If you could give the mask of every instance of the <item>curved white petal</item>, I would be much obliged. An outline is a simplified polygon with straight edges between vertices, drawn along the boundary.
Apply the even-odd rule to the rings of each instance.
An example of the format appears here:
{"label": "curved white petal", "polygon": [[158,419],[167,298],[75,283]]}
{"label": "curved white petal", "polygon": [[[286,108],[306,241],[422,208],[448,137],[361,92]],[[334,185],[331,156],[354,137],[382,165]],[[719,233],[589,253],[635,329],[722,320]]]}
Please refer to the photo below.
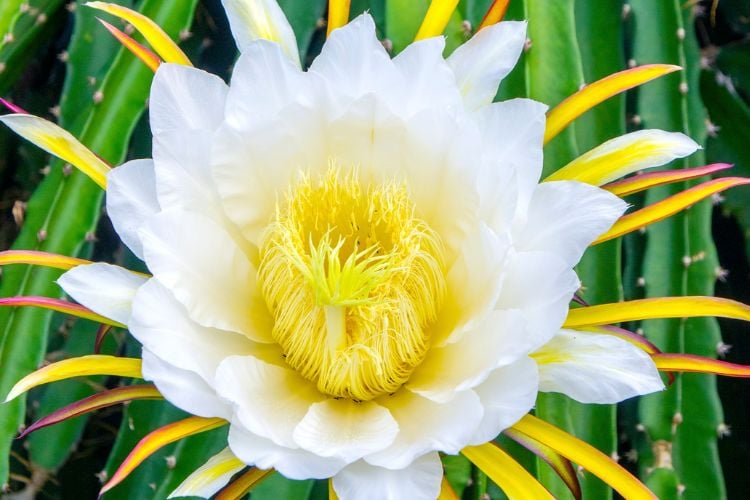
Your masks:
{"label": "curved white petal", "polygon": [[275,469],[287,478],[300,480],[313,478],[318,479],[328,478],[335,475],[347,465],[343,460],[329,457],[322,457],[305,450],[297,448],[293,449],[280,446],[267,439],[258,436],[248,431],[236,420],[231,424],[228,438],[229,446],[238,458],[261,469]]}
{"label": "curved white petal", "polygon": [[292,437],[295,428],[314,404],[324,399],[312,384],[293,370],[267,363],[252,356],[231,356],[224,360],[217,369],[215,387],[221,396],[234,404],[236,419],[240,424],[254,434],[269,439],[278,445],[296,449],[297,445]]}
{"label": "curved white petal", "polygon": [[540,382],[540,390],[546,392],[560,392],[582,403],[593,403],[612,404],[639,395],[646,394],[664,389],[664,385],[657,369],[647,353],[625,341],[609,335],[568,330],[561,330],[555,337],[532,355],[539,366]]}
{"label": "curved white petal", "polygon": [[468,41],[457,48],[448,59],[448,63],[454,72],[460,90],[464,97],[465,104],[468,109],[475,109],[490,103],[496,95],[500,82],[515,66],[522,52],[526,39],[526,23],[509,21],[495,24],[481,30]]}
{"label": "curved white petal", "polygon": [[478,182],[481,200],[481,212],[484,220],[496,231],[504,231],[518,210],[518,215],[523,221],[527,205],[542,173],[543,161],[543,140],[545,128],[547,105],[532,100],[519,98],[491,104],[480,109],[476,114],[477,123],[482,134],[482,168]]}
{"label": "curved white petal", "polygon": [[401,176],[405,176],[419,217],[423,218],[440,235],[447,250],[448,266],[452,264],[464,240],[478,227],[479,194],[477,184],[480,167],[481,136],[476,124],[464,116],[459,118],[450,110],[433,108],[418,113],[406,121],[404,154],[400,161],[403,170],[395,172]]}
{"label": "curved white petal", "polygon": [[434,450],[456,455],[466,445],[483,416],[483,408],[476,394],[471,391],[460,392],[447,404],[439,404],[403,389],[392,396],[382,397],[377,401],[389,410],[398,423],[399,431],[393,444],[384,450],[365,457],[365,461],[371,464],[390,469],[401,469],[409,466],[415,458]]}
{"label": "curved white petal", "polygon": [[327,400],[313,404],[294,432],[294,441],[302,448],[324,457],[335,457],[350,463],[371,453],[379,451],[389,446],[394,440],[398,432],[398,425],[387,409],[374,402],[355,402],[351,400]]}
{"label": "curved white petal", "polygon": [[527,346],[533,350],[545,343],[556,334],[566,318],[570,302],[580,283],[574,271],[557,254],[546,252],[520,252],[512,255],[507,262],[505,280],[496,307],[500,310],[517,310],[523,316],[525,323],[523,336]]}
{"label": "curved white petal", "polygon": [[133,160],[111,170],[107,177],[106,209],[115,229],[122,240],[138,258],[143,259],[143,252],[142,245],[138,232],[147,220],[158,212],[160,208],[156,193],[156,183],[154,169],[154,164],[152,160]]}
{"label": "curved white petal", "polygon": [[307,109],[295,103],[281,111],[271,120],[262,124],[250,131],[240,131],[226,124],[217,133],[212,156],[212,176],[226,214],[248,240],[259,247],[266,226],[274,215],[277,201],[283,198],[292,183],[299,180],[300,173],[313,173],[327,168],[329,158],[326,150],[325,125],[322,118],[317,111]]}
{"label": "curved white petal", "polygon": [[[472,123],[460,121],[451,111],[443,109],[425,109],[405,119],[392,110],[381,94],[368,93],[351,101],[342,112],[326,121],[321,139],[325,145],[322,162],[325,169],[329,161],[342,169],[356,168],[361,180],[375,182],[404,181],[414,202],[417,216],[423,219],[440,234],[447,249],[449,263],[454,258],[457,248],[477,223],[476,210],[478,199],[475,180],[480,142],[478,132]],[[313,151],[305,157],[308,162],[318,154]]]}
{"label": "curved white petal", "polygon": [[167,497],[168,499],[187,496],[196,496],[202,498],[210,498],[225,486],[226,486],[234,474],[246,467],[246,464],[241,461],[233,454],[229,448],[225,449],[213,456],[204,464],[193,472]]}
{"label": "curved white petal", "polygon": [[586,248],[600,235],[608,230],[627,208],[627,204],[615,195],[597,187],[574,181],[545,182],[537,186],[528,208],[528,217],[525,224],[515,232],[513,239],[517,249],[521,251],[532,251],[537,250],[555,253],[562,258],[568,266],[573,267],[578,263]]}
{"label": "curved white petal", "polygon": [[483,383],[476,387],[474,391],[479,397],[484,410],[483,418],[468,444],[475,445],[483,444],[496,438],[502,431],[515,423],[533,408],[539,388],[539,377],[536,364],[530,357],[523,357],[514,363],[494,370]]}
{"label": "curved white petal", "polygon": [[260,39],[247,47],[238,60],[234,69],[226,105],[226,120],[232,127],[242,130],[248,130],[272,118],[281,110],[293,102],[308,106],[312,104],[314,78],[303,72],[287,58],[278,45]]}
{"label": "curved white petal", "polygon": [[483,382],[496,367],[513,362],[530,351],[529,343],[525,340],[524,317],[517,311],[494,311],[484,321],[465,333],[459,340],[430,350],[421,364],[416,368],[406,385],[407,389],[439,403],[447,403],[462,391],[472,388]]}
{"label": "curved white petal", "polygon": [[328,121],[325,136],[329,156],[338,167],[347,168],[357,167],[361,177],[371,176],[379,180],[392,180],[398,171],[402,176],[405,165],[405,151],[408,147],[408,127],[393,113],[377,94],[367,94],[356,99],[338,116]]}
{"label": "curved white petal", "polygon": [[155,216],[141,232],[147,265],[157,279],[167,287],[177,299],[186,307],[191,318],[205,326],[243,333],[253,340],[260,342],[271,342],[271,317],[256,285],[256,273],[248,258],[237,246],[229,234],[209,219],[196,213],[170,209]]}
{"label": "curved white petal", "polygon": [[145,380],[153,382],[161,394],[173,405],[193,415],[204,417],[217,417],[228,419],[232,416],[231,407],[216,394],[215,390],[211,387],[197,374],[191,371],[181,369],[162,360],[144,348],[142,354],[142,373]]}
{"label": "curved white petal", "polygon": [[177,64],[165,63],[160,66],[155,75],[152,85],[149,101],[149,114],[152,131],[154,135],[173,130],[215,130],[224,118],[224,104],[228,89],[227,85],[218,77],[199,69]]}
{"label": "curved white petal", "polygon": [[329,116],[337,116],[351,101],[370,93],[376,93],[383,97],[395,97],[402,81],[399,74],[385,49],[376,36],[374,20],[366,13],[359,16],[343,27],[333,31],[324,45],[320,54],[312,63],[309,72],[322,76],[329,89],[330,94],[325,108]]}
{"label": "curved white petal", "polygon": [[443,58],[443,53],[445,46],[445,39],[441,37],[434,37],[415,42],[409,45],[393,59],[393,63],[401,73],[406,84],[401,90],[402,105],[394,110],[399,116],[408,117],[419,111],[429,108],[451,108],[460,109],[462,102],[462,97],[456,87],[455,75]]}
{"label": "curved white petal", "polygon": [[146,282],[147,278],[121,267],[104,263],[94,263],[76,267],[68,271],[59,278],[57,282],[69,296],[82,305],[101,315],[123,324],[129,324],[133,299],[139,288]]}
{"label": "curved white petal", "polygon": [[250,47],[253,41],[260,39],[272,41],[280,45],[287,57],[298,66],[300,66],[299,52],[295,35],[287,19],[276,0],[222,0],[236,43],[242,53]]}
{"label": "curved white petal", "polygon": [[359,461],[348,466],[333,478],[333,486],[336,493],[341,499],[374,500],[399,500],[403,499],[418,500],[434,500],[439,495],[443,473],[442,463],[437,453],[430,453],[416,460],[407,468],[396,470],[391,470],[370,465],[363,461]]}
{"label": "curved white petal", "polygon": [[[208,384],[213,384],[217,367],[226,358],[233,355],[250,355],[259,351],[257,345],[242,334],[205,327],[191,320],[185,307],[174,298],[168,290],[154,278],[139,289],[133,302],[133,314],[128,325],[131,333],[145,348],[165,361],[181,369],[198,373]],[[281,362],[280,350],[278,356]]]}
{"label": "curved white petal", "polygon": [[477,230],[464,241],[459,255],[446,276],[448,290],[445,303],[431,334],[431,342],[434,347],[441,347],[447,342],[457,342],[464,333],[482,323],[494,308],[502,289],[506,257],[510,246],[507,238],[500,237],[484,225],[480,225]]}

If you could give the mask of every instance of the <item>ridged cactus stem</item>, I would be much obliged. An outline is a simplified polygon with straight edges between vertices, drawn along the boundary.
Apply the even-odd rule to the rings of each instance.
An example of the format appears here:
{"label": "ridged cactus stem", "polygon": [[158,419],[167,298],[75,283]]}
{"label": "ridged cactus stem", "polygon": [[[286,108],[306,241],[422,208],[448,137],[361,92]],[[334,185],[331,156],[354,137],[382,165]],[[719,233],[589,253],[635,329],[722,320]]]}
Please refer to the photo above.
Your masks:
{"label": "ridged cactus stem", "polygon": [[38,0],[30,2],[26,0],[3,0],[0,4],[0,95],[4,94],[13,84],[28,62],[32,60],[34,51],[44,40],[44,35],[50,31],[52,18],[63,11],[64,0]]}
{"label": "ridged cactus stem", "polygon": [[[697,498],[719,498],[725,493],[716,451],[716,424],[707,424],[703,419],[714,421],[721,411],[710,377],[679,376],[671,388],[664,393],[642,398],[639,410],[641,428],[646,435],[648,445],[641,450],[641,469],[646,481],[660,498],[676,497],[679,493]],[[631,0],[635,17],[634,58],[638,64],[657,62],[680,64],[686,71],[665,78],[639,90],[638,113],[644,127],[681,131],[699,141],[703,140],[702,122],[704,117],[701,103],[695,100],[689,92],[690,87],[697,88],[696,74],[699,57],[691,26],[691,16],[679,0],[659,1]],[[714,277],[705,271],[706,266],[712,267],[715,255],[710,235],[710,207],[701,204],[666,221],[653,225],[647,232],[647,245],[644,260],[646,293],[651,297],[711,293]],[[676,320],[649,321],[643,328],[647,337],[665,351],[706,354],[705,349],[699,349],[704,341],[715,342],[717,331],[713,320]],[[653,202],[687,187],[687,183],[652,190],[646,202]],[[702,159],[699,154],[679,163],[684,167],[701,165]],[[692,423],[686,429],[686,418]]]}
{"label": "ridged cactus stem", "polygon": [[[586,82],[590,83],[626,68],[623,43],[623,0],[601,0],[594,2],[586,0],[576,0],[576,28]],[[592,304],[622,301],[621,254],[621,243],[619,239],[589,248],[578,268],[578,273],[583,285],[582,296]],[[576,138],[582,153],[608,140],[625,133],[625,97],[621,94],[599,105],[576,122]],[[577,436],[594,445],[606,454],[615,457],[617,451],[616,416],[616,405],[585,405],[571,402],[570,408]],[[587,499],[604,499],[613,497],[611,488],[594,476],[584,472],[582,479],[583,496]]]}

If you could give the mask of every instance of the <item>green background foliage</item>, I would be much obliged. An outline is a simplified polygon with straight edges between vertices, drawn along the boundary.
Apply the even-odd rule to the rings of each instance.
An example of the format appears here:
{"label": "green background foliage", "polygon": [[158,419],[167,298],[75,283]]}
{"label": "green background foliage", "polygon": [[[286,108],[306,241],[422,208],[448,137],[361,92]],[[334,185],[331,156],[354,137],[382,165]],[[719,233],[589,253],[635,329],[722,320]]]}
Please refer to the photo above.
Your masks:
{"label": "green background foliage", "polygon": [[[680,64],[685,70],[605,102],[576,121],[545,148],[545,174],[553,171],[592,147],[628,131],[651,127],[685,132],[706,147],[703,152],[664,168],[683,168],[718,162],[735,163],[734,175],[750,175],[750,6],[743,0],[512,0],[507,19],[528,20],[528,44],[519,64],[502,85],[497,98],[530,97],[554,106],[581,86],[630,66],[654,62]],[[114,41],[80,0],[0,0],[0,93],[35,114],[56,120],[101,156],[114,163],[150,156],[150,138],[146,112],[151,72]],[[539,397],[536,414],[591,443],[639,475],[662,498],[735,498],[750,490],[750,430],[742,425],[750,419],[747,382],[700,375],[679,375],[668,391],[618,405],[581,405],[556,394]],[[578,268],[588,303],[673,295],[722,295],[749,302],[750,195],[738,188],[636,234],[592,248]],[[0,485],[27,498],[95,498],[102,478],[110,474],[145,433],[185,416],[165,402],[138,402],[72,420],[16,441],[19,428],[61,406],[123,381],[98,378],[70,381],[32,391],[28,397],[0,406]],[[141,264],[120,245],[106,216],[102,217],[102,191],[89,180],[3,130],[0,134],[0,248],[36,249],[114,262],[136,268]],[[95,324],[33,309],[0,309],[0,395],[43,362],[92,352]],[[154,18],[180,44],[196,65],[228,79],[236,52],[219,0],[118,0]],[[163,448],[105,498],[163,498],[192,470],[226,445],[226,430],[219,429]],[[664,350],[722,357],[735,362],[750,363],[750,347],[745,324],[700,319],[652,321],[633,326]],[[352,0],[352,17],[366,10],[374,16],[381,37],[395,54],[411,42],[429,5],[429,0]],[[326,0],[279,0],[295,31],[304,63],[310,63],[325,39]],[[54,281],[60,272],[25,266],[7,266],[0,277],[0,296],[30,295],[63,296]],[[444,465],[450,482],[464,499],[503,498],[502,492],[462,457],[445,457]],[[252,493],[252,499],[326,499],[327,485],[314,481],[289,481],[275,474]],[[462,0],[446,31],[447,53],[465,41],[479,24],[492,0]],[[547,465],[501,437],[501,443],[556,495],[568,499],[569,493]],[[114,332],[104,347],[104,352],[137,355],[140,347],[123,332]],[[581,470],[584,498],[612,498],[612,492],[599,480]],[[654,202],[688,186],[687,182],[627,199],[633,206]]]}

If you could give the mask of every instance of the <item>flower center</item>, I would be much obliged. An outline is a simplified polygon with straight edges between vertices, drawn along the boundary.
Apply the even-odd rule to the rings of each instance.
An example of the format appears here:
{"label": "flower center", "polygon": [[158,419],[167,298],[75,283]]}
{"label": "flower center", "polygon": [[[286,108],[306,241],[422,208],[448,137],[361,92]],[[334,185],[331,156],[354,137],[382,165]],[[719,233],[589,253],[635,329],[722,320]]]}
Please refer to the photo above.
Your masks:
{"label": "flower center", "polygon": [[332,167],[317,180],[304,175],[277,207],[275,219],[267,230],[260,254],[259,276],[265,300],[275,319],[273,335],[285,354],[287,363],[306,378],[316,383],[319,390],[332,396],[365,401],[396,391],[422,360],[429,345],[428,327],[435,319],[445,294],[445,270],[442,241],[425,222],[414,215],[414,206],[405,184],[396,182],[364,184],[355,170],[345,173]]}

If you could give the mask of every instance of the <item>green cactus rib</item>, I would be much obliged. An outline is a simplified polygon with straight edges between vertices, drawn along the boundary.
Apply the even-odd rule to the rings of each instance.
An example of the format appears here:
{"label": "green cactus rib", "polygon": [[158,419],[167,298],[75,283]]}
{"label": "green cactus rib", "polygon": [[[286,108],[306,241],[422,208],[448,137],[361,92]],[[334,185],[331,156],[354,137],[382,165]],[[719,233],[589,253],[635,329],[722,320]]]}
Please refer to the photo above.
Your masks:
{"label": "green cactus rib", "polygon": [[39,0],[30,2],[19,0],[4,0],[0,5],[0,95],[5,94],[11,87],[26,65],[28,61],[33,60],[31,56],[38,46],[46,39],[46,35],[51,32],[55,25],[52,21],[62,11],[64,0]]}
{"label": "green cactus rib", "polygon": [[[722,410],[711,377],[679,376],[669,391],[644,398],[640,401],[639,415],[651,449],[640,450],[645,459],[640,465],[646,481],[660,498],[675,497],[674,485],[678,484],[685,497],[698,498],[718,498],[724,495],[723,479],[716,446],[716,430]],[[634,56],[639,64],[652,62],[675,63],[687,68],[685,72],[667,77],[640,90],[638,111],[644,127],[682,131],[699,141],[704,140],[702,104],[689,93],[689,89],[697,90],[697,69],[699,54],[692,34],[690,10],[684,11],[679,0],[656,2],[648,0],[632,0],[632,6],[635,17]],[[644,261],[644,273],[647,296],[688,295],[693,293],[708,294],[713,292],[715,253],[710,235],[710,206],[704,203],[649,228]],[[671,352],[691,352],[710,355],[707,344],[717,345],[718,331],[715,320],[664,320],[648,322],[644,327],[646,336],[663,350]],[[687,183],[652,190],[646,199],[651,202],[684,189]],[[701,165],[701,155],[696,155],[681,163],[683,167]]]}
{"label": "green cactus rib", "polygon": [[[677,429],[675,464],[682,475],[684,488],[683,498],[690,499],[718,498],[726,495],[723,473],[718,453],[718,430],[723,421],[723,411],[716,387],[716,377],[712,375],[684,374],[683,379],[683,422]],[[689,243],[691,262],[687,270],[687,295],[713,295],[719,263],[711,232],[712,202],[708,200],[693,207],[688,218]],[[700,78],[700,50],[693,30],[688,28],[694,25],[694,10],[682,8],[681,11],[686,34],[683,46],[685,54],[686,68],[685,81],[691,91],[686,96],[687,114],[686,131],[701,144],[706,143],[706,113],[698,91]],[[717,347],[721,341],[721,334],[717,321],[712,318],[688,319],[685,324],[685,348],[687,352],[717,358]],[[705,164],[705,156],[702,152],[690,159],[690,166]]]}
{"label": "green cactus rib", "polygon": [[[575,33],[574,0],[524,0],[525,18],[529,20],[528,35],[531,45],[525,56],[525,79],[528,97],[554,106],[578,90],[583,81],[583,70]],[[579,155],[574,124],[565,130],[545,147],[543,178]],[[569,409],[571,401],[566,397],[558,394],[540,394],[537,400],[536,414],[545,420],[574,434],[574,428]],[[538,463],[537,474],[542,483],[558,498],[571,498],[564,484],[548,466]],[[562,73],[559,68],[567,68]]]}
{"label": "green cactus rib", "polygon": [[[576,0],[575,7],[576,29],[586,82],[592,82],[625,68],[625,57],[622,43],[624,38],[622,18],[623,0],[601,0],[594,2],[587,0]],[[621,254],[621,240],[615,240],[589,249],[578,267],[578,273],[584,287],[583,296],[591,304],[622,301]],[[577,142],[582,151],[586,151],[608,140],[625,133],[625,96],[621,95],[605,101],[577,120],[575,130]],[[577,436],[611,456],[617,452],[616,415],[616,405],[585,405],[571,401],[570,409]],[[612,497],[612,488],[590,474],[584,474],[581,482],[584,499],[606,499]]]}
{"label": "green cactus rib", "polygon": [[[95,227],[103,194],[93,182],[78,172],[66,176],[59,164],[41,184],[29,202],[26,221],[14,248],[34,249],[69,255],[78,255],[87,237]],[[92,100],[90,111],[82,110],[89,118],[80,131],[73,128],[82,141],[106,159],[116,163],[122,160],[125,154],[129,135],[144,108],[150,83],[150,71],[123,49],[99,88],[101,99]],[[38,366],[44,357],[50,314],[29,309],[5,310],[0,315],[0,365],[4,367],[0,374],[0,393],[5,394],[15,381]],[[58,271],[15,266],[6,270],[0,292],[2,296],[25,295],[60,296],[60,291],[54,281],[59,275]],[[195,1],[174,3],[155,0],[144,0],[140,9],[161,24],[174,37],[191,22]],[[20,399],[0,407],[0,484],[7,483],[9,471],[9,452],[12,441],[24,420],[25,398]]]}
{"label": "green cactus rib", "polygon": [[[81,109],[91,109],[95,92],[100,89],[103,80],[114,63],[117,52],[120,48],[119,42],[113,37],[102,32],[102,26],[97,17],[102,17],[101,12],[84,6],[86,0],[77,0],[74,16],[74,28],[71,40],[66,50],[67,56],[66,75],[60,99],[60,125],[67,130],[81,132],[88,118],[87,113],[82,113]],[[133,7],[133,0],[116,2],[128,7]]]}
{"label": "green cactus rib", "polygon": [[279,0],[279,4],[293,28],[297,41],[300,55],[304,58],[316,29],[317,21],[323,17],[327,4],[327,0],[310,0],[303,2],[299,2],[295,0]]}
{"label": "green cactus rib", "polygon": [[24,3],[24,0],[7,0],[0,4],[0,50],[8,43],[3,39],[7,33],[12,33],[14,25],[22,13],[21,5]]}

